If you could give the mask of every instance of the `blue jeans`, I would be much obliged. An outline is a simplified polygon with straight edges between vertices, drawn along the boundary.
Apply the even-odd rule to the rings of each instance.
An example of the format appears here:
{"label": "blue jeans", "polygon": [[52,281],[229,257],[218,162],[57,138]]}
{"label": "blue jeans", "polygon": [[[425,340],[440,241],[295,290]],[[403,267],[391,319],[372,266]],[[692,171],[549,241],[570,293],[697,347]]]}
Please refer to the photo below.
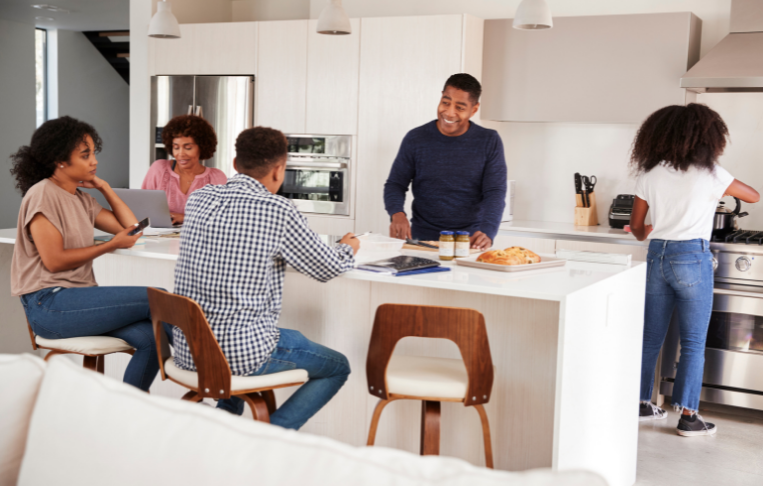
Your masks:
{"label": "blue jeans", "polygon": [[[340,353],[306,339],[300,332],[288,329],[280,329],[280,337],[276,347],[267,361],[250,376],[265,375],[295,369],[305,369],[308,373],[309,381],[303,385],[270,416],[270,423],[286,428],[297,430],[303,425],[316,413],[336,394],[346,381],[351,370],[347,358]],[[238,415],[243,413],[244,401],[236,396],[228,399],[218,401],[217,407]]]}
{"label": "blue jeans", "polygon": [[124,375],[124,382],[135,386],[145,391],[149,389],[159,369],[157,353],[153,332],[146,287],[100,287],[68,288],[56,287],[44,289],[21,296],[21,301],[30,324],[35,334],[48,339],[55,339],[102,335],[120,338],[135,348],[135,352],[128,365]]}
{"label": "blue jeans", "polygon": [[679,328],[681,354],[672,395],[672,405],[694,411],[698,410],[704,368],[705,346],[713,301],[713,263],[708,241],[702,238],[686,241],[651,240],[647,260],[647,276],[643,344],[640,399],[645,402],[651,399],[656,363],[674,311]]}

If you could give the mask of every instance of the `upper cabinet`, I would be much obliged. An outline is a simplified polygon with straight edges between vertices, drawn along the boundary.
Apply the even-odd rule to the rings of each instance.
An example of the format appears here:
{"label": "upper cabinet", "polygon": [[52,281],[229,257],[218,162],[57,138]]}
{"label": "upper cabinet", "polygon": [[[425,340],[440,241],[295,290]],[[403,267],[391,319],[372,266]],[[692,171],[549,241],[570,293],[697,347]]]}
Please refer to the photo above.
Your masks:
{"label": "upper cabinet", "polygon": [[256,75],[258,47],[258,22],[229,23],[181,24],[181,39],[149,39],[149,53],[150,75]]}
{"label": "upper cabinet", "polygon": [[690,13],[574,17],[555,17],[553,30],[527,31],[512,29],[512,19],[485,20],[482,118],[501,121],[545,122],[639,123],[655,110],[671,104],[684,104],[685,92],[679,86],[679,79],[699,58],[701,20]]}
{"label": "upper cabinet", "polygon": [[268,126],[289,133],[305,133],[306,125],[305,113],[307,82],[307,38],[308,20],[295,20],[291,21],[259,22],[259,55],[258,76],[255,82],[256,92],[255,113],[257,125]]}
{"label": "upper cabinet", "polygon": [[312,134],[333,134],[352,135],[357,134],[357,127],[361,25],[359,19],[351,19],[352,35],[325,35],[316,33],[317,20],[310,20],[307,35],[307,88],[306,111],[306,132]]}

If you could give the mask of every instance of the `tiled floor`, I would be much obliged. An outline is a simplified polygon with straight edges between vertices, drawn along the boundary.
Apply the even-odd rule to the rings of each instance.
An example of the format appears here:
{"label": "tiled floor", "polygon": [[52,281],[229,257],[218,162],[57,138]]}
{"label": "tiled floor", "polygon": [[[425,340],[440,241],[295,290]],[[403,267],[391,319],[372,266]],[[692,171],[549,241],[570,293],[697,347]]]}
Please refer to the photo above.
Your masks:
{"label": "tiled floor", "polygon": [[722,406],[701,404],[700,414],[709,422],[715,423],[718,427],[716,436],[687,438],[676,435],[675,429],[678,419],[678,414],[669,409],[669,418],[662,420],[641,423],[639,435],[637,486],[663,485],[668,486],[734,486],[763,486],[763,411],[754,411]]}

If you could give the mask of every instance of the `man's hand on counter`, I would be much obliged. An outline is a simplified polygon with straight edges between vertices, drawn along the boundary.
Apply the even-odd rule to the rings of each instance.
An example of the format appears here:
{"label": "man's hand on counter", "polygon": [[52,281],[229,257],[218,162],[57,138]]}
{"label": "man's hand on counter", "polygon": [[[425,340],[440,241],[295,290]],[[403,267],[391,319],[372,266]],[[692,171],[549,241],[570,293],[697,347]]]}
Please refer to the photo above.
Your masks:
{"label": "man's hand on counter", "polygon": [[470,244],[471,248],[481,250],[486,250],[492,246],[492,241],[487,235],[480,231],[476,231],[473,235],[470,236]]}
{"label": "man's hand on counter", "polygon": [[403,239],[410,238],[412,237],[410,224],[404,212],[397,212],[392,217],[392,221],[390,227],[390,237],[394,238]]}

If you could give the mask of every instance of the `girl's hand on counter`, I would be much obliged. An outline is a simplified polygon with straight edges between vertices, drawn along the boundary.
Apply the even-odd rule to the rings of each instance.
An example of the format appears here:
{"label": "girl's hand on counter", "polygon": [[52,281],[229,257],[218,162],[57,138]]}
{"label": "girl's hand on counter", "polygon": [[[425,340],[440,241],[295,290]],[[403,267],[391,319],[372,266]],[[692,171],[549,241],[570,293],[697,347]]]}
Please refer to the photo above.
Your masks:
{"label": "girl's hand on counter", "polygon": [[492,241],[487,235],[480,231],[476,231],[470,238],[470,244],[471,248],[479,250],[486,250],[492,246]]}
{"label": "girl's hand on counter", "polygon": [[136,233],[138,234],[131,236],[127,234],[134,229],[137,224],[128,226],[128,227],[117,233],[108,243],[114,250],[119,249],[125,249],[130,248],[135,245],[138,239],[142,236],[142,232]]}
{"label": "girl's hand on counter", "polygon": [[360,240],[354,237],[354,233],[348,233],[342,237],[339,243],[342,244],[346,244],[352,247],[353,251],[353,254],[357,254],[360,247]]}

